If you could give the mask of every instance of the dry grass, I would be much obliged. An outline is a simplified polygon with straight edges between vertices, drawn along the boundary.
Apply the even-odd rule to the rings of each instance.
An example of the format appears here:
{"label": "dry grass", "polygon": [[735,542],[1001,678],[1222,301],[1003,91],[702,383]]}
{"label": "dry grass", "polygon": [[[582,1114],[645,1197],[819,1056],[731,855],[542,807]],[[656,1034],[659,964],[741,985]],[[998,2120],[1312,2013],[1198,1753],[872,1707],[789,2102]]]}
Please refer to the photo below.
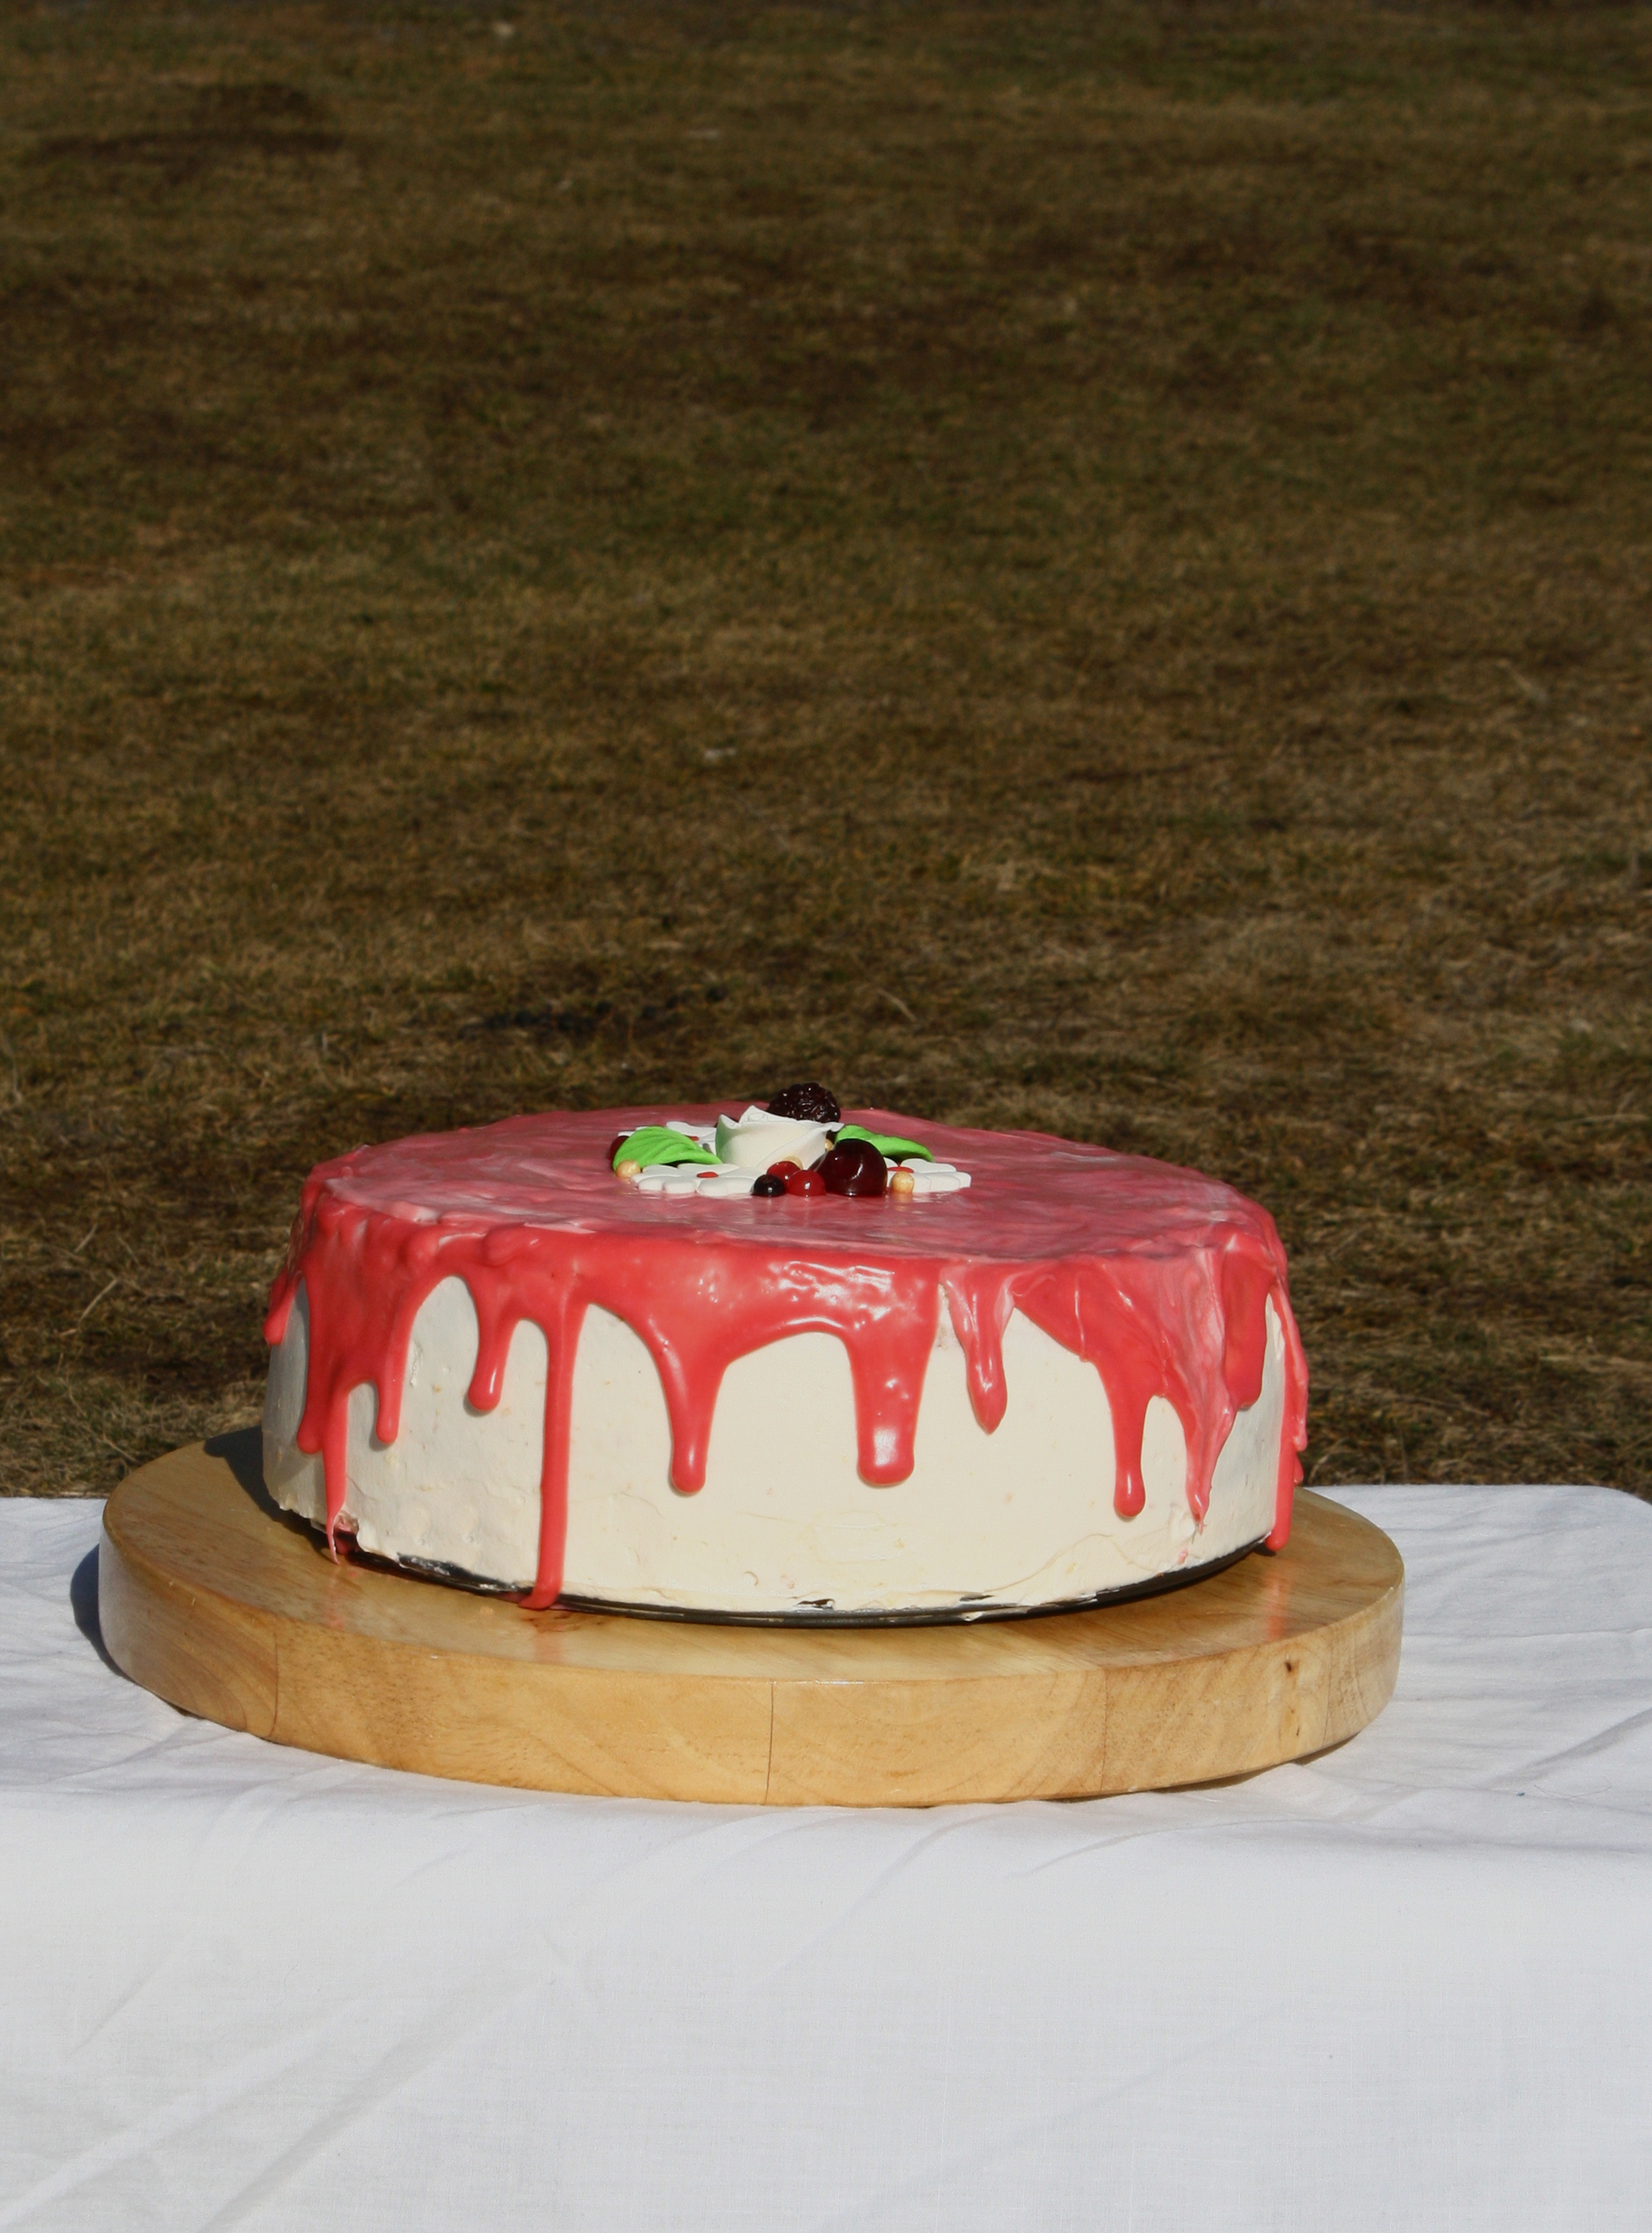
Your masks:
{"label": "dry grass", "polygon": [[1647,965],[1652,907],[1648,465],[1652,413],[1652,14],[1640,8],[992,5],[954,7],[124,5],[0,18],[0,1486],[101,1490],[133,1459],[256,1412],[261,1299],[304,1169],[354,1142],[542,1105],[758,1090],[788,1072],[937,1117],[1046,1127],[1204,1164],[1267,1201],[1285,1232],[1314,1371],[1313,1478],[1597,1478],[1652,1491]]}

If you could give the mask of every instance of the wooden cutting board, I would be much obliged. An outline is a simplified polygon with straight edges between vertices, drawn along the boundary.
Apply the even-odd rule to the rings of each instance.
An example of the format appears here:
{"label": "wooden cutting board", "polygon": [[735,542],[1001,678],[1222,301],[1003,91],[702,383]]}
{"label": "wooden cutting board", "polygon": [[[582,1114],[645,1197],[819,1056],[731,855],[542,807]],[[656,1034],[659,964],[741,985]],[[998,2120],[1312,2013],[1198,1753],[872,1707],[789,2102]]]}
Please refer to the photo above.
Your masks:
{"label": "wooden cutting board", "polygon": [[329,1556],[307,1526],[276,1510],[263,1490],[256,1431],[181,1449],[133,1474],[108,1500],[99,1558],[99,1611],[107,1650],[133,1679],[187,1711],[289,1746],[445,1777],[570,1792],[753,1804],[914,1805],[1095,1795],[1225,1779],[1324,1749],[1363,1728],[1392,1695],[1401,1643],[1404,1570],[1389,1539],[1345,1507],[1302,1492],[1290,1544],[1174,1592],[1089,1611],[966,1624],[813,1631],[654,1620],[558,1609],[545,1613]]}

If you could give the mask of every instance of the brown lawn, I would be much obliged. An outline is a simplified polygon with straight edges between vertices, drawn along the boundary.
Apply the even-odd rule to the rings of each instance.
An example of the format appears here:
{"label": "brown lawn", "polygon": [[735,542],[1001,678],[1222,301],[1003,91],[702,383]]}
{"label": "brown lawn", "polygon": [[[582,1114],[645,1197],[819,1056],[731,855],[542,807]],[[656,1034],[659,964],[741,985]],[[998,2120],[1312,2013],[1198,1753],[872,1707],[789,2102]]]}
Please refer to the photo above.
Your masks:
{"label": "brown lawn", "polygon": [[8,6],[0,47],[0,1487],[102,1491],[134,1460],[257,1412],[262,1299],[308,1166],[361,1141],[542,1106],[758,1092],[800,1073],[915,1114],[1057,1130],[1209,1167],[1266,1201],[1283,1228],[1314,1374],[1311,1479],[1597,1479],[1652,1492],[1649,959],[1652,913],[1652,10],[1621,6],[996,5],[143,5]]}

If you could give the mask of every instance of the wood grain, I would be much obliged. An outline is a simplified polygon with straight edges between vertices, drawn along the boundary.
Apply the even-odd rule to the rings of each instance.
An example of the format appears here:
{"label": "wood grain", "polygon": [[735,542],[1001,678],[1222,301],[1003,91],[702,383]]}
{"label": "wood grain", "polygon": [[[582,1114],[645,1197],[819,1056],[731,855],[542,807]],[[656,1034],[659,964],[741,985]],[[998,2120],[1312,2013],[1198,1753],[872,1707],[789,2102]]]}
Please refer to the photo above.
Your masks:
{"label": "wood grain", "polygon": [[282,1743],[449,1778],[591,1794],[772,1804],[907,1805],[1094,1795],[1227,1778],[1321,1750],[1356,1733],[1387,1703],[1398,1670],[1403,1566],[1386,1535],[1347,1509],[1304,1492],[1290,1544],[1175,1592],[1087,1611],[968,1625],[816,1631],[672,1623],[561,1610],[543,1613],[328,1556],[310,1531],[270,1504],[257,1473],[257,1434],[181,1449],[129,1476],[108,1501],[99,1563],[100,1612],[107,1649],[132,1678],[189,1711]]}

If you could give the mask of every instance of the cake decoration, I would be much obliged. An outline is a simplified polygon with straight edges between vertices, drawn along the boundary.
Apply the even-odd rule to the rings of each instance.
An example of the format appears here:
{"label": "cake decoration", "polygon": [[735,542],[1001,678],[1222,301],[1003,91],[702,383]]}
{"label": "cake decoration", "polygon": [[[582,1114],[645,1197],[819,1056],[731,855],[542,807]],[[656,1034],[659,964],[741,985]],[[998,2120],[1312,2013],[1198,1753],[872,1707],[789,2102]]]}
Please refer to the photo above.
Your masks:
{"label": "cake decoration", "polygon": [[851,1123],[839,1126],[835,1136],[836,1144],[859,1140],[869,1142],[890,1162],[899,1158],[933,1161],[932,1152],[920,1143],[893,1135],[872,1133]]}
{"label": "cake decoration", "polygon": [[823,1086],[810,1084],[784,1088],[766,1104],[752,1103],[738,1117],[719,1116],[714,1126],[702,1128],[676,1118],[643,1124],[611,1140],[608,1156],[616,1175],[647,1197],[724,1199],[771,1198],[784,1192],[804,1199],[829,1191],[852,1199],[909,1201],[964,1189],[971,1184],[970,1174],[938,1161],[920,1142],[843,1122],[839,1103]]}
{"label": "cake decoration", "polygon": [[808,1169],[821,1160],[831,1144],[831,1134],[824,1120],[792,1118],[753,1103],[737,1119],[720,1116],[714,1130],[716,1156],[725,1165],[759,1171],[768,1169],[777,1160],[790,1159]]}
{"label": "cake decoration", "polygon": [[881,1198],[887,1191],[888,1164],[884,1156],[868,1135],[846,1142],[839,1138],[820,1164],[820,1175],[826,1190],[851,1198]]}
{"label": "cake decoration", "polygon": [[838,1124],[842,1117],[841,1105],[829,1090],[815,1082],[787,1086],[771,1097],[767,1108],[771,1116],[832,1126]]}
{"label": "cake decoration", "polygon": [[617,1172],[622,1162],[630,1162],[635,1172],[646,1168],[674,1167],[687,1164],[717,1167],[719,1158],[714,1150],[676,1128],[667,1125],[645,1125],[615,1141],[613,1161]]}

